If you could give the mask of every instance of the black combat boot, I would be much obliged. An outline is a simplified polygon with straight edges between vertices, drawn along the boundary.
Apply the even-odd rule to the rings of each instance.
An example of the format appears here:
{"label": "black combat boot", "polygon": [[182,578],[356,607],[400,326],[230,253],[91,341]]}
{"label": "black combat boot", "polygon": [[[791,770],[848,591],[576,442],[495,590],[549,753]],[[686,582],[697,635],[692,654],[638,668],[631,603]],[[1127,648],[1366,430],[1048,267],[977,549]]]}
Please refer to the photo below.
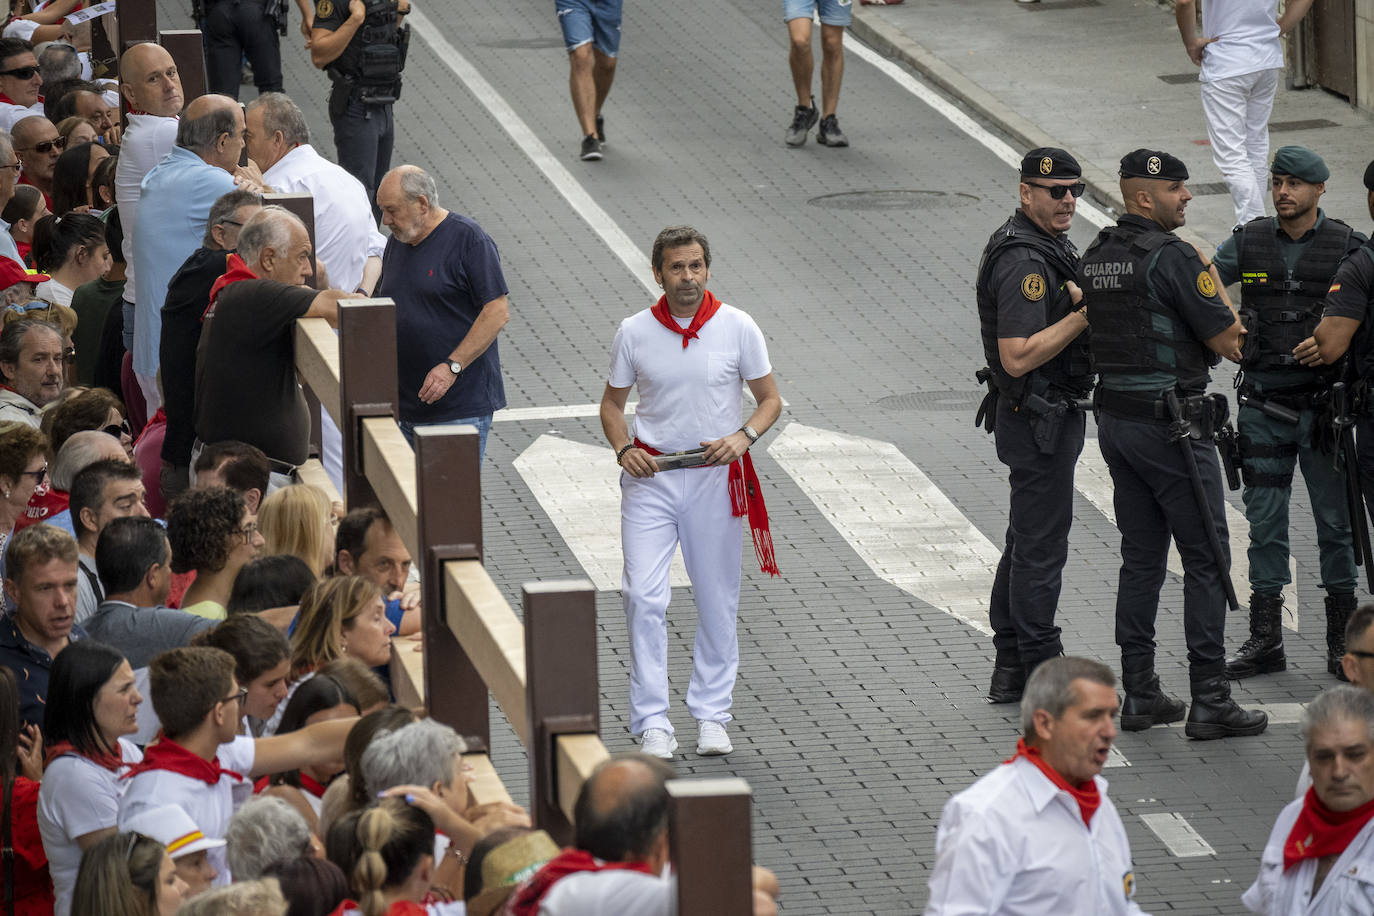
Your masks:
{"label": "black combat boot", "polygon": [[1021,700],[1027,676],[1016,649],[998,649],[996,656],[994,669],[987,697],[989,703],[996,704],[1016,703]]}
{"label": "black combat boot", "polygon": [[[1250,635],[1237,652],[1225,661],[1225,673],[1228,678],[1238,680],[1261,674],[1284,671],[1286,664],[1282,634],[1283,596],[1252,593],[1250,601]],[[1328,619],[1330,614],[1328,597]]]}
{"label": "black combat boot", "polygon": [[1153,655],[1127,661],[1123,659],[1122,681],[1125,697],[1121,710],[1120,727],[1126,731],[1140,731],[1157,724],[1161,725],[1176,722],[1184,718],[1186,707],[1183,702],[1167,695],[1163,690],[1154,668]]}
{"label": "black combat boot", "polygon": [[1195,668],[1190,673],[1192,703],[1185,726],[1185,733],[1188,737],[1200,740],[1210,740],[1234,736],[1252,736],[1264,732],[1269,722],[1264,712],[1247,711],[1239,707],[1232,698],[1222,664],[1218,664],[1203,669]]}
{"label": "black combat boot", "polygon": [[1325,605],[1327,624],[1327,633],[1326,637],[1328,649],[1327,666],[1328,672],[1343,681],[1348,681],[1343,668],[1342,659],[1346,651],[1345,640],[1345,632],[1350,616],[1356,608],[1356,598],[1352,592],[1342,594],[1328,594],[1325,599]]}

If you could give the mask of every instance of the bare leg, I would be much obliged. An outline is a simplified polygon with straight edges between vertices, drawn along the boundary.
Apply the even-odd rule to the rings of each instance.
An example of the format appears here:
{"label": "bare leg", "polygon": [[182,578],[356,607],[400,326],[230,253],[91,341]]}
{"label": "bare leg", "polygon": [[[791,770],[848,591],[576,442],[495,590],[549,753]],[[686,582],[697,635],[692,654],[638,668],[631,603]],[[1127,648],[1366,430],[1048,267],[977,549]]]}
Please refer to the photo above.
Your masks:
{"label": "bare leg", "polygon": [[617,59],[604,53],[597,49],[593,49],[594,62],[593,77],[595,89],[595,106],[594,117],[600,114],[613,82],[615,74]]}
{"label": "bare leg", "polygon": [[595,115],[598,108],[596,87],[593,74],[594,68],[593,49],[589,42],[569,51],[570,65],[570,92],[579,125],[584,136],[595,133]]}
{"label": "bare leg", "polygon": [[821,24],[821,38],[823,57],[821,71],[822,93],[822,117],[835,114],[839,98],[844,69],[843,41],[844,27]]}
{"label": "bare leg", "polygon": [[814,66],[811,37],[811,20],[807,18],[798,18],[787,21],[790,41],[789,62],[799,107],[810,107],[812,96],[811,88]]}

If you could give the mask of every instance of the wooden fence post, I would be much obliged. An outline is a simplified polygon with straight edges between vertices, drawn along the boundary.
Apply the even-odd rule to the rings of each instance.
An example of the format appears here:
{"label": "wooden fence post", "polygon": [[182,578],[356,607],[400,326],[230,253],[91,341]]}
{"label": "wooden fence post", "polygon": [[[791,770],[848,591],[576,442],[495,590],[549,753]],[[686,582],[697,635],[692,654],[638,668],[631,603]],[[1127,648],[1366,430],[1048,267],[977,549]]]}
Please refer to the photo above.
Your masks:
{"label": "wooden fence post", "polygon": [[379,503],[362,465],[362,420],[369,417],[396,417],[398,399],[395,306],[391,299],[344,300],[339,309],[340,394],[340,416],[337,421],[343,440],[343,478],[345,503],[350,510]]}
{"label": "wooden fence post", "polygon": [[117,0],[116,14],[118,25],[119,55],[135,44],[146,42],[156,42],[158,38],[156,0]]}
{"label": "wooden fence post", "polygon": [[678,876],[678,916],[752,916],[752,888],[751,791],[746,780],[735,778],[717,779],[674,779],[667,783],[670,800],[669,831],[670,857]]}

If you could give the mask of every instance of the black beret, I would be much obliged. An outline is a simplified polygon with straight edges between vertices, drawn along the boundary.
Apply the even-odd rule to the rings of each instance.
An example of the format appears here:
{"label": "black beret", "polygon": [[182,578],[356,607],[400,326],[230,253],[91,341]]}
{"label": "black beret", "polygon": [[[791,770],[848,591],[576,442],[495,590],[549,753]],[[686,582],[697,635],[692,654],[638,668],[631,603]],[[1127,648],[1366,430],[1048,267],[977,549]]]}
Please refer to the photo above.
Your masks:
{"label": "black beret", "polygon": [[1030,150],[1022,159],[1020,170],[1020,178],[1070,179],[1080,178],[1082,174],[1080,165],[1075,158],[1063,149],[1046,147]]}
{"label": "black beret", "polygon": [[1374,161],[1372,161],[1366,168],[1363,179],[1363,183],[1367,190],[1374,191]]}
{"label": "black beret", "polygon": [[1120,162],[1120,178],[1144,178],[1171,181],[1186,180],[1189,176],[1188,170],[1181,160],[1163,151],[1144,149],[1137,149],[1123,157]]}

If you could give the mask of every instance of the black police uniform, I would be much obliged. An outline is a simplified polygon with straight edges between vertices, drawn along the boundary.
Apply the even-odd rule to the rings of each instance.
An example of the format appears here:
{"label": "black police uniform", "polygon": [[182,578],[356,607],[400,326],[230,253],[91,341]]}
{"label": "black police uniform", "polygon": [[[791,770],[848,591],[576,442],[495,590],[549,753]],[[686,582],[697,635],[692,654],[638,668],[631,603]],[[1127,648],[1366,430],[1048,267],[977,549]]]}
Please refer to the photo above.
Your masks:
{"label": "black police uniform", "polygon": [[[393,104],[400,94],[410,29],[408,25],[398,26],[398,0],[366,0],[366,17],[340,55],[324,67],[333,84],[328,104],[339,165],[362,182],[376,213],[375,194],[381,179],[389,169],[394,141]],[[314,27],[335,31],[349,19],[348,0],[317,0]]]}
{"label": "black police uniform", "polygon": [[[1344,376],[1357,393],[1357,399],[1362,406],[1356,421],[1356,437],[1360,479],[1369,514],[1374,517],[1374,399],[1369,392],[1374,380],[1374,238],[1341,263],[1337,270],[1325,299],[1323,316],[1350,318],[1362,322],[1350,344]],[[1371,184],[1371,176],[1367,173],[1366,186]]]}
{"label": "black police uniform", "polygon": [[[1006,373],[999,359],[998,338],[1029,338],[1077,310],[1065,285],[1074,278],[1079,256],[1068,236],[1048,234],[1019,209],[990,238],[983,252],[976,288],[982,341],[991,387],[984,412],[994,434],[998,457],[1010,470],[1010,508],[1005,547],[994,579],[989,613],[996,659],[989,699],[997,703],[1018,701],[1026,676],[1043,660],[1062,654],[1063,649],[1055,619],[1072,520],[1074,469],[1084,441],[1085,416],[1072,405],[1087,395],[1093,386],[1085,333],[1045,364],[1017,379]],[[1080,177],[1079,165],[1063,150],[1042,149],[1026,154],[1032,176],[1059,179]]]}
{"label": "black police uniform", "polygon": [[[1097,395],[1099,443],[1113,480],[1115,514],[1122,539],[1115,636],[1121,649],[1125,696],[1121,727],[1133,731],[1183,718],[1183,704],[1164,694],[1154,670],[1155,623],[1171,533],[1184,565],[1184,622],[1193,702],[1185,732],[1192,738],[1212,738],[1263,732],[1268,717],[1239,709],[1232,700],[1224,671],[1224,631],[1227,602],[1222,578],[1230,575],[1221,473],[1210,426],[1224,419],[1225,400],[1204,396],[1211,366],[1220,359],[1202,343],[1233,326],[1237,318],[1218,295],[1211,275],[1192,247],[1144,216],[1128,214],[1102,231],[1083,257],[1079,273],[1091,328],[1091,351],[1100,379]],[[1159,151],[1139,150],[1122,159],[1122,176],[1168,182],[1186,179],[1187,169],[1175,158]],[[1173,439],[1166,391],[1179,397],[1199,436]],[[1190,464],[1195,465],[1208,506],[1200,505]],[[1214,529],[1224,556],[1217,562],[1206,527]]]}
{"label": "black police uniform", "polygon": [[245,55],[251,67],[258,93],[283,91],[283,82],[279,38],[284,32],[287,14],[285,0],[205,0],[203,29],[206,55],[208,92],[238,98],[241,79],[241,65]]}

